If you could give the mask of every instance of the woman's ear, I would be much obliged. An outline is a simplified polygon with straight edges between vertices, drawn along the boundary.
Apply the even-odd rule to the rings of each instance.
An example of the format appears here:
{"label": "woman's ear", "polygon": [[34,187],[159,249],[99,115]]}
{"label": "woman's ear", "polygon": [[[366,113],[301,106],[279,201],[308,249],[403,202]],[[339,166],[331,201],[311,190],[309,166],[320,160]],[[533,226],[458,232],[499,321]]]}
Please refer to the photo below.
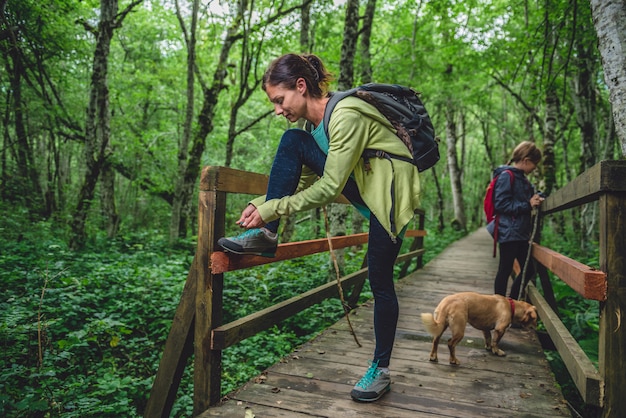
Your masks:
{"label": "woman's ear", "polygon": [[303,94],[307,91],[307,87],[305,79],[301,77],[296,80],[296,87],[297,91],[301,94]]}

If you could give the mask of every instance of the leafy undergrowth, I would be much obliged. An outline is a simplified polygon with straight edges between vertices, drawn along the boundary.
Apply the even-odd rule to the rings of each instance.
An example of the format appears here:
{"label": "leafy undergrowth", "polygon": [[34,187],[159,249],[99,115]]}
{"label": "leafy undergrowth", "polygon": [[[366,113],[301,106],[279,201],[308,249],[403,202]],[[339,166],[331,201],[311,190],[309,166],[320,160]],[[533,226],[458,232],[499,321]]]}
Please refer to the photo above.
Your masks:
{"label": "leafy undergrowth", "polygon": [[[90,243],[89,248],[81,252],[69,251],[60,233],[43,221],[23,227],[17,217],[6,216],[0,222],[0,284],[3,295],[0,301],[0,345],[2,349],[0,383],[0,417],[134,417],[142,415],[193,257],[196,242],[188,241],[173,249],[166,244],[166,239],[156,231],[128,235],[113,241],[102,239]],[[298,260],[263,266],[224,275],[224,321],[229,322],[328,282],[328,254],[318,254]],[[327,300],[270,329],[223,351],[222,394],[236,389],[341,317],[343,313],[339,300]],[[192,359],[189,359],[171,416],[190,416],[192,412]],[[434,247],[426,253],[425,261],[459,237],[459,232],[446,236],[427,238],[427,245]],[[346,272],[361,268],[363,249],[346,252]],[[361,294],[361,301],[369,299],[371,294],[367,285]]]}

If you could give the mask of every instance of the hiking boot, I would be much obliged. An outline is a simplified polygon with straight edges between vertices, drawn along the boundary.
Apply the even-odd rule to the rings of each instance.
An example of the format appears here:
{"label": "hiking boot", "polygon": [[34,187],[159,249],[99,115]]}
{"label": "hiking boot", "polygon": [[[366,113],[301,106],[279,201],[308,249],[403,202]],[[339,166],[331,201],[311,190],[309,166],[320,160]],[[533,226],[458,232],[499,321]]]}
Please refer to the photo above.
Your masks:
{"label": "hiking boot", "polygon": [[228,238],[224,237],[218,240],[218,244],[227,251],[239,254],[259,255],[267,257],[274,257],[276,252],[278,239],[277,234],[271,232],[265,228],[254,228],[248,230],[237,236]]}
{"label": "hiking boot", "polygon": [[370,362],[370,367],[360,381],[356,383],[350,394],[353,400],[364,402],[372,402],[377,400],[390,390],[391,378],[389,373],[381,370],[378,366],[378,362]]}

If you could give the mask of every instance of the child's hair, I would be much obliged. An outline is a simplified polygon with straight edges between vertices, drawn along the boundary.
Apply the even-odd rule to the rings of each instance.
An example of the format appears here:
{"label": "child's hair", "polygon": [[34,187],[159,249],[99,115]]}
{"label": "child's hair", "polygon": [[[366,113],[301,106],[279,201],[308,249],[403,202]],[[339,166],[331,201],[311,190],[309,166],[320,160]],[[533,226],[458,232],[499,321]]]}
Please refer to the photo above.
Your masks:
{"label": "child's hair", "polygon": [[532,163],[537,164],[541,161],[542,157],[542,153],[540,149],[534,143],[530,141],[524,141],[517,145],[512,154],[511,161],[510,159],[509,164],[521,161],[525,159],[525,158],[529,158]]}
{"label": "child's hair", "polygon": [[312,97],[319,98],[325,97],[328,93],[328,87],[329,83],[332,79],[332,75],[325,68],[320,58],[312,54],[286,54],[275,59],[266,71],[262,80],[262,87],[265,92],[267,85],[276,86],[281,85],[288,89],[295,89],[297,80],[302,77],[307,85],[307,90]]}

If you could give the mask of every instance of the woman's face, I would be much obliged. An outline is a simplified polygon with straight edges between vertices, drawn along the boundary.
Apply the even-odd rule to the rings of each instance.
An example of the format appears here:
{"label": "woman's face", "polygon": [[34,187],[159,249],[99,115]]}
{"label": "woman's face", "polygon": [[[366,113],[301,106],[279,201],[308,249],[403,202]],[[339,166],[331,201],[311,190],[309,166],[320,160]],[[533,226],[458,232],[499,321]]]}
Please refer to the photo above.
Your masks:
{"label": "woman's face", "polygon": [[522,166],[520,167],[524,172],[525,174],[529,174],[537,168],[537,163],[533,162],[530,158],[525,158],[522,162]]}
{"label": "woman's face", "polygon": [[270,101],[273,103],[276,115],[282,115],[292,123],[297,121],[304,116],[306,108],[306,100],[304,96],[304,92],[306,89],[306,84],[303,79],[298,79],[295,90],[286,88],[282,85],[274,85],[266,84],[265,91]]}

